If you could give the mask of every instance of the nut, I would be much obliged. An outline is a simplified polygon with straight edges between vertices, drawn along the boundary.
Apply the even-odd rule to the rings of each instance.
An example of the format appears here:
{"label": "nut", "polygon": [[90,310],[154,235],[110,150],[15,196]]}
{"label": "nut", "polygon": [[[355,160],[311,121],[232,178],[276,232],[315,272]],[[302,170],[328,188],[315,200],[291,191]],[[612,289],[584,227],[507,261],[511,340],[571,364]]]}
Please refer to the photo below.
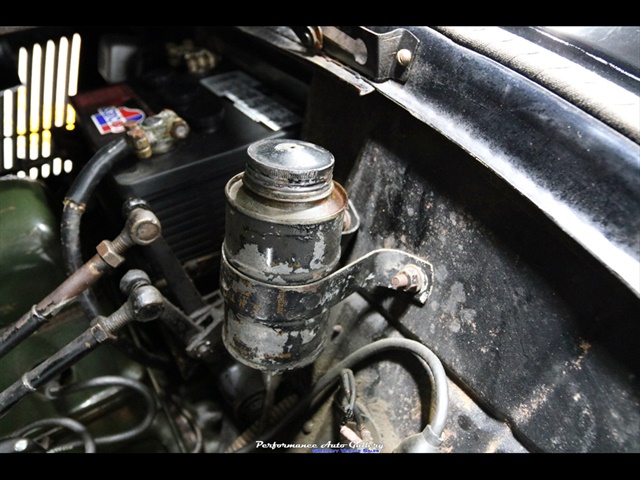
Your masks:
{"label": "nut", "polygon": [[125,261],[124,257],[118,254],[111,241],[104,240],[97,245],[96,250],[98,254],[107,264],[113,268],[116,268],[120,265]]}
{"label": "nut", "polygon": [[142,159],[149,158],[152,154],[151,143],[146,133],[137,122],[130,121],[125,123],[125,126],[128,142],[133,150],[137,157]]}

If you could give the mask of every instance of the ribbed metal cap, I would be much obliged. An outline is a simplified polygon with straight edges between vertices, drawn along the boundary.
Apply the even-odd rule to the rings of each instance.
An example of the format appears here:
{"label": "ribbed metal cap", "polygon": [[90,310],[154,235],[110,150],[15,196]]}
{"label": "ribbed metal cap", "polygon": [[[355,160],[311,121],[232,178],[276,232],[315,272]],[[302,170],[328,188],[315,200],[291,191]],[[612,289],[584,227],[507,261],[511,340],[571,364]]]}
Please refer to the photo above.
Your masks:
{"label": "ribbed metal cap", "polygon": [[248,149],[248,159],[243,180],[246,187],[255,193],[264,197],[281,201],[313,201],[327,197],[333,189],[333,183],[332,179],[334,163],[334,157],[329,151],[317,145],[307,142],[291,139],[267,139],[251,144]]}

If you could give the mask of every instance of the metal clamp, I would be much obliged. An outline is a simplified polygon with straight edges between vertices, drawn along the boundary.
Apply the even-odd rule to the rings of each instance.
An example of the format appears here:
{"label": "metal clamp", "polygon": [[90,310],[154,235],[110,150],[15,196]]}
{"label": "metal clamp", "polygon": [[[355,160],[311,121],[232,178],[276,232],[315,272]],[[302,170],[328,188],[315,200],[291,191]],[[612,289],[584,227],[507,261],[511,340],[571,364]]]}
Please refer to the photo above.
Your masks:
{"label": "metal clamp", "polygon": [[[420,258],[401,251],[389,249],[382,249],[373,251],[350,264],[313,283],[301,285],[275,285],[262,282],[246,276],[229,264],[223,252],[221,266],[221,290],[228,306],[237,313],[267,324],[298,321],[325,313],[331,307],[361,288],[367,289],[379,286],[411,292],[421,304],[425,304],[432,289],[433,281],[433,269],[431,264]],[[394,277],[409,265],[422,273],[422,281],[418,290],[413,284],[395,286]]]}
{"label": "metal clamp", "polygon": [[390,79],[405,83],[408,77],[409,71],[419,43],[419,39],[406,29],[399,28],[385,33],[377,33],[362,26],[323,26],[321,27],[291,27],[303,44],[308,48],[319,50],[351,67],[374,82],[383,82]]}

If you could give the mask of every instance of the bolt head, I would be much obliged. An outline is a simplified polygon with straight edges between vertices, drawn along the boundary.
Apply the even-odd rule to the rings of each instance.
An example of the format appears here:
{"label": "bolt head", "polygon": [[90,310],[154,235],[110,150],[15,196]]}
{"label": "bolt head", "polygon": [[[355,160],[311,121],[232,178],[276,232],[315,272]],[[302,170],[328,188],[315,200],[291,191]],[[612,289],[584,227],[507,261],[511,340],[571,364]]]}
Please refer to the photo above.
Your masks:
{"label": "bolt head", "polygon": [[187,138],[190,132],[190,129],[188,125],[184,120],[180,119],[173,122],[170,129],[170,133],[172,137],[181,140]]}
{"label": "bolt head", "polygon": [[408,66],[412,59],[412,54],[410,50],[406,49],[401,49],[396,53],[396,58],[399,64],[405,67]]}
{"label": "bolt head", "polygon": [[150,279],[146,272],[142,270],[136,269],[131,269],[121,278],[119,286],[121,291],[126,295],[130,295],[135,289],[144,285],[150,285],[151,283]]}
{"label": "bolt head", "polygon": [[140,208],[132,211],[128,219],[128,233],[133,242],[139,245],[148,245],[157,239],[161,234],[161,226],[159,221],[153,212],[145,208]]}
{"label": "bolt head", "polygon": [[163,297],[155,287],[147,285],[143,285],[136,289],[131,296],[131,303],[136,320],[142,322],[154,320],[160,316],[164,309],[165,305]]}

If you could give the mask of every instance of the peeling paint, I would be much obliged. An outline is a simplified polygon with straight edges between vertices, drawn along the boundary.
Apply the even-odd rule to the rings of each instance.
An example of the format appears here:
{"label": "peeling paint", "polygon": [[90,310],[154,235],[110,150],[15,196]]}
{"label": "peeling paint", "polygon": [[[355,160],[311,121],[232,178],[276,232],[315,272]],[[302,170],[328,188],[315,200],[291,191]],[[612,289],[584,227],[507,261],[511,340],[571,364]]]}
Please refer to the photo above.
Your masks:
{"label": "peeling paint", "polygon": [[324,235],[320,232],[318,232],[318,238],[314,244],[313,255],[312,259],[310,263],[310,268],[319,270],[323,268],[324,264],[324,259],[326,246],[325,241]]}

